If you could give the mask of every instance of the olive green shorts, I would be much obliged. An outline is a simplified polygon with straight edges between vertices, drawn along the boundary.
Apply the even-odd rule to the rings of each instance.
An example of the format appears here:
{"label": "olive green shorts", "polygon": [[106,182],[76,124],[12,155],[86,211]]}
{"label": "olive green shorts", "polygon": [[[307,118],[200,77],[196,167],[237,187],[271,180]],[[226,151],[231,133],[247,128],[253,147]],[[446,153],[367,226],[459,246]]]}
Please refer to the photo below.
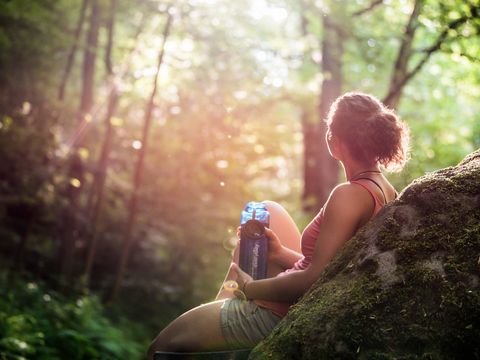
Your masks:
{"label": "olive green shorts", "polygon": [[222,306],[221,311],[221,328],[228,347],[234,349],[252,348],[267,336],[280,321],[281,317],[266,309],[259,306],[252,301],[246,301],[235,298],[226,300]]}

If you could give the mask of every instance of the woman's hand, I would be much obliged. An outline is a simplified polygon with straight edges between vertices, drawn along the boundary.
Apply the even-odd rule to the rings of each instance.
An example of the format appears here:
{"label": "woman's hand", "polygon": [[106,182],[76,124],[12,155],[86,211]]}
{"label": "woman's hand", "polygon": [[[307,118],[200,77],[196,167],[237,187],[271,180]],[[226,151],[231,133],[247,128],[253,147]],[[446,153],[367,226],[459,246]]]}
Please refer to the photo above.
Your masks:
{"label": "woman's hand", "polygon": [[236,281],[238,285],[238,290],[240,290],[248,300],[248,294],[247,296],[245,286],[252,281],[253,281],[253,278],[248,274],[242,270],[240,268],[236,263],[232,263],[232,269],[236,275]]}
{"label": "woman's hand", "polygon": [[[280,256],[283,247],[277,235],[270,229],[266,227],[265,228],[265,234],[269,241],[268,246],[268,255],[270,259],[274,261],[274,260]],[[240,240],[241,234],[241,226],[239,226],[238,228],[237,226],[236,234],[239,240]]]}
{"label": "woman's hand", "polygon": [[268,249],[270,259],[274,259],[278,257],[281,253],[283,247],[277,235],[270,229],[266,227],[265,228],[265,234],[266,236],[269,240],[269,251]]}

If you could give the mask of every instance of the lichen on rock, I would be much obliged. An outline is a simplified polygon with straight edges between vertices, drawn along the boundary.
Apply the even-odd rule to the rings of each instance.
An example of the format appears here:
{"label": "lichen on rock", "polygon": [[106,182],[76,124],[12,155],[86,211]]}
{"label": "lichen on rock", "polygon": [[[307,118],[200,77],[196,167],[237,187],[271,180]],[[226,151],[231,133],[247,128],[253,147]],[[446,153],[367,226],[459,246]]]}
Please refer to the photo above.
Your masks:
{"label": "lichen on rock", "polygon": [[351,239],[329,265],[319,279],[291,310],[273,332],[251,352],[250,359],[448,359],[457,358],[480,359],[480,149],[468,156],[457,166],[430,173],[414,181],[402,191],[399,198],[385,207],[377,216]]}

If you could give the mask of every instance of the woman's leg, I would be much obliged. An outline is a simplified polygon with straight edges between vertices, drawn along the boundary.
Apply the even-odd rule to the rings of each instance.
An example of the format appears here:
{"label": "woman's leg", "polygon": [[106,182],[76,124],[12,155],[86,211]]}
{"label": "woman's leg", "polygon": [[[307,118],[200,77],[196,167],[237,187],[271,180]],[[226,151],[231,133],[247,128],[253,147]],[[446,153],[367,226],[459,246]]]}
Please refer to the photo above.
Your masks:
{"label": "woman's leg", "polygon": [[[171,324],[161,331],[152,343],[148,351],[148,359],[152,360],[155,351],[184,351],[221,350],[227,348],[220,325],[221,324],[220,313],[224,300],[220,300],[205,304],[195,308],[185,313],[172,322]],[[301,236],[299,231],[293,220],[286,210],[278,203],[271,201],[264,201],[270,213],[270,228],[277,234],[283,245],[288,247],[293,250],[300,252],[300,240]],[[225,290],[221,287],[216,299],[225,299],[234,297],[233,293]],[[269,262],[269,276],[274,276],[283,270],[275,264]],[[237,244],[233,254],[233,261],[238,263],[239,255],[239,248]],[[235,279],[234,272],[229,267],[225,280]]]}
{"label": "woman's leg", "polygon": [[[263,201],[267,208],[270,214],[270,229],[276,233],[283,245],[297,252],[301,253],[301,235],[299,230],[292,218],[285,208],[278,203],[273,201]],[[234,297],[233,293],[224,289],[223,285],[226,281],[235,279],[235,273],[229,268],[221,287],[216,297],[216,300],[230,298]],[[274,263],[270,262],[268,264],[268,277],[273,277],[284,270],[284,269]],[[233,253],[233,262],[239,264],[239,244],[237,244]]]}
{"label": "woman's leg", "polygon": [[176,319],[160,332],[150,345],[148,352],[148,360],[152,360],[155,351],[180,352],[219,350],[223,350],[227,348],[221,329],[220,311],[224,301],[215,301],[197,307],[185,313]]}
{"label": "woman's leg", "polygon": [[297,226],[290,215],[284,207],[278,203],[273,201],[264,201],[263,203],[265,204],[270,214],[270,229],[276,233],[283,245],[299,253],[301,252],[301,234]]}

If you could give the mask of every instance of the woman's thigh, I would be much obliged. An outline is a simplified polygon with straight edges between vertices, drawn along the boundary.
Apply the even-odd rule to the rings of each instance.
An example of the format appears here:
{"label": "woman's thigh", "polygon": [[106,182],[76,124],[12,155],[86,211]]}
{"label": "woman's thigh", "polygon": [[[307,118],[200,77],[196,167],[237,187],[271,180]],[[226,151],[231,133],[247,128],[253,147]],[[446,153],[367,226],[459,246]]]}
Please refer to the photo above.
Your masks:
{"label": "woman's thigh", "polygon": [[221,329],[221,320],[220,315],[222,306],[224,301],[222,300],[201,305],[185,313],[177,318],[159,333],[150,346],[149,353],[149,359],[152,359],[154,351],[176,351],[181,352],[211,350],[221,350],[227,348]]}

